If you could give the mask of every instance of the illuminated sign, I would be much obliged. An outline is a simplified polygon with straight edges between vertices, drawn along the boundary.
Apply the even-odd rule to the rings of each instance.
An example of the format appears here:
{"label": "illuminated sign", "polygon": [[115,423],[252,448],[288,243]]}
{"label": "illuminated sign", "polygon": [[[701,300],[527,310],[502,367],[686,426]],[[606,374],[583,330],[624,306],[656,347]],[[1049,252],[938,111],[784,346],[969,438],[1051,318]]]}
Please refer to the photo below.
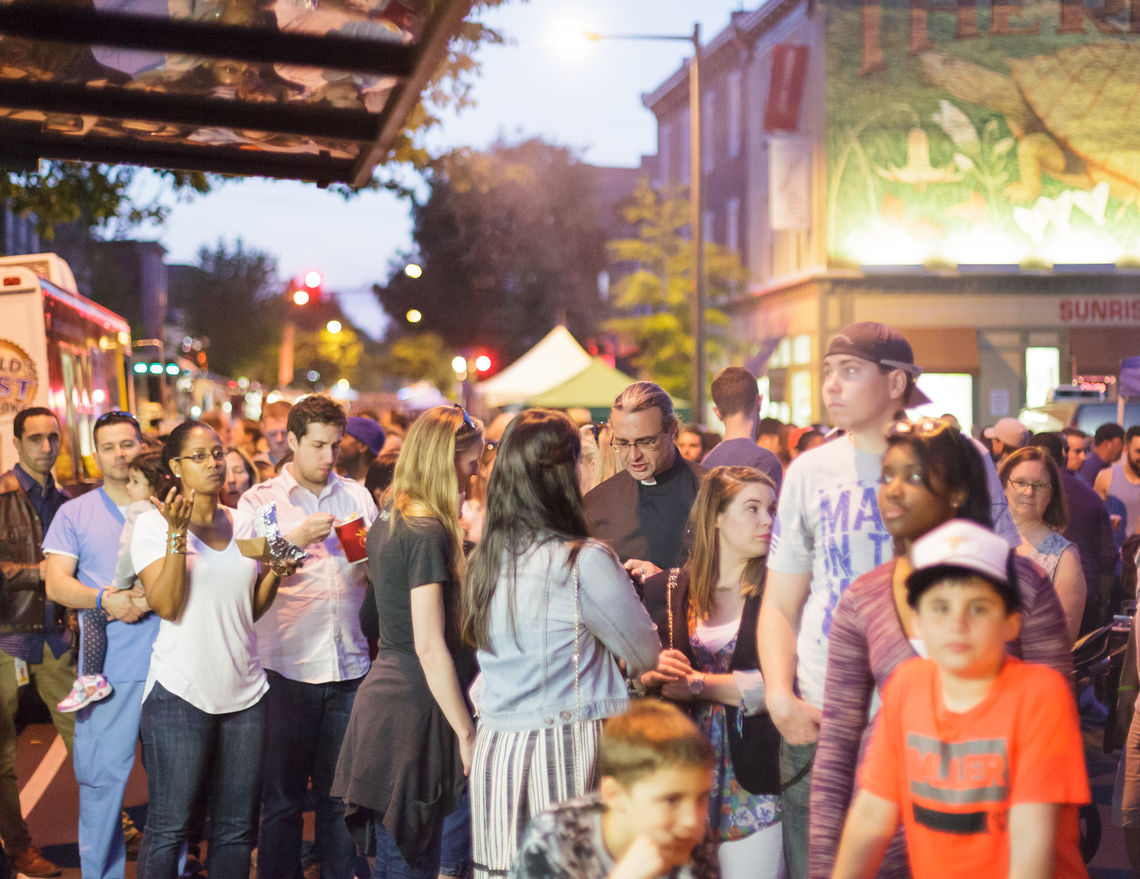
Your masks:
{"label": "illuminated sign", "polygon": [[1092,325],[1133,325],[1140,324],[1140,297],[1101,297],[1091,296],[1078,298],[1062,299],[1059,305],[1059,321],[1065,324]]}
{"label": "illuminated sign", "polygon": [[827,101],[829,256],[838,265],[1089,264],[1135,263],[1140,254],[1140,13],[1132,4],[1071,0],[995,5],[979,0],[935,5],[927,0],[835,0],[828,4],[828,68]]}
{"label": "illuminated sign", "polygon": [[38,383],[38,374],[36,364],[22,348],[8,340],[0,339],[0,417],[13,416],[21,410],[31,405],[35,399]]}

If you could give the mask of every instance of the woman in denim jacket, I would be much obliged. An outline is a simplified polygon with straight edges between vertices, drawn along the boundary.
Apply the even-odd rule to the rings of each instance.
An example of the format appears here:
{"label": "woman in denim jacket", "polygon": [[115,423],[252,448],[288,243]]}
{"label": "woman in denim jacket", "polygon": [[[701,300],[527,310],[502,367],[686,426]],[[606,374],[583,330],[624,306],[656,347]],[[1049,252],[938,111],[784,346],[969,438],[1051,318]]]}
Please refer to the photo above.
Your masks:
{"label": "woman in denim jacket", "polygon": [[618,661],[634,676],[655,667],[660,646],[656,630],[615,554],[601,542],[588,540],[576,470],[580,452],[579,434],[567,415],[549,410],[528,410],[514,420],[505,433],[489,483],[483,539],[473,554],[464,584],[461,620],[464,636],[477,647],[483,682],[470,784],[475,872],[477,879],[506,874],[529,818],[556,803],[585,794],[593,787],[597,740],[603,720],[627,708],[628,688]]}

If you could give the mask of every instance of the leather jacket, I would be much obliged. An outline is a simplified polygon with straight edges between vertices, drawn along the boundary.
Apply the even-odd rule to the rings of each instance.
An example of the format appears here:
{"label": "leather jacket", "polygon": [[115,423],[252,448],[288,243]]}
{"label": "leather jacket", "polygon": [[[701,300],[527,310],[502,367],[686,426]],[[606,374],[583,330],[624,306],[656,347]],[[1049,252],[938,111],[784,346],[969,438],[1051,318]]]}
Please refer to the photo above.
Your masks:
{"label": "leather jacket", "polygon": [[44,535],[41,523],[30,500],[12,470],[0,475],[0,573],[4,574],[0,588],[0,634],[44,634],[64,631],[63,608],[56,604],[55,628],[45,628],[45,586],[39,575],[39,564],[43,559],[42,546]]}

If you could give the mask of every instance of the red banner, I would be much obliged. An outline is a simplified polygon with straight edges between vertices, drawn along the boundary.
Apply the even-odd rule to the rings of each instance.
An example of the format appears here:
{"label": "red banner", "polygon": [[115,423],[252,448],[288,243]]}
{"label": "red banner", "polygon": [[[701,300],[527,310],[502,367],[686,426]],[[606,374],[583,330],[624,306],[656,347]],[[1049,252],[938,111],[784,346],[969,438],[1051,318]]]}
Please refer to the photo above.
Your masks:
{"label": "red banner", "polygon": [[808,60],[808,46],[780,44],[773,49],[772,72],[764,122],[765,132],[787,131],[794,132],[799,131],[800,111],[805,86]]}

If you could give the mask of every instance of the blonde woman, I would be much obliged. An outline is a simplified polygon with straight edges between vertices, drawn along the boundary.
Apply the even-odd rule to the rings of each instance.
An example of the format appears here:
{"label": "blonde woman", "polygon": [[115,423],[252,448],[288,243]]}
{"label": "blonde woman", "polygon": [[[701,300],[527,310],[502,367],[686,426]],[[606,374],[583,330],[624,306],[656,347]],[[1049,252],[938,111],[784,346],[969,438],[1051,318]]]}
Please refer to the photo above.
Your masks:
{"label": "blonde woman", "polygon": [[396,466],[389,507],[383,510],[367,536],[368,559],[379,623],[379,654],[357,693],[330,793],[346,801],[346,821],[358,841],[373,827],[376,843],[375,877],[394,876],[437,879],[444,817],[458,805],[472,758],[476,730],[465,694],[475,672],[474,652],[460,643],[457,624],[459,585],[464,569],[463,540],[459,519],[460,499],[477,468],[483,445],[482,425],[457,406],[431,408],[411,426]]}

